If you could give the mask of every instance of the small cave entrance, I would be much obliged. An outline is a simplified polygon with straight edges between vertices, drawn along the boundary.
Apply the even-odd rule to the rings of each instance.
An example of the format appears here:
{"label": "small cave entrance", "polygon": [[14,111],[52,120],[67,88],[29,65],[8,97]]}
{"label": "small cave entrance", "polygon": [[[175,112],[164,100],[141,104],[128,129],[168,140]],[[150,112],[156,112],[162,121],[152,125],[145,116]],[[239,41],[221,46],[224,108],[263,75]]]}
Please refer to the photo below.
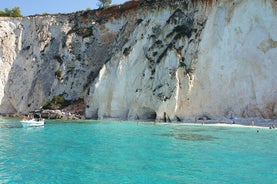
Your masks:
{"label": "small cave entrance", "polygon": [[137,114],[137,118],[138,120],[149,121],[155,121],[157,116],[156,112],[152,109],[147,107],[143,107],[143,108],[138,109]]}

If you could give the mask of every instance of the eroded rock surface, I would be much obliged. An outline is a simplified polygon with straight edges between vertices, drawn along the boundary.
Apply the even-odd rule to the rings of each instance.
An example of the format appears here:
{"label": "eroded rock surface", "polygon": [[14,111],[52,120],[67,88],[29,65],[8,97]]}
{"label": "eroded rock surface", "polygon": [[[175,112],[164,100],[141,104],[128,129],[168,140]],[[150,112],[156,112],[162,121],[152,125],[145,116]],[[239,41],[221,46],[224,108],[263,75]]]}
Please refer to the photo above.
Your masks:
{"label": "eroded rock surface", "polygon": [[81,107],[87,118],[106,118],[177,121],[204,117],[215,118],[225,116],[230,113],[240,117],[258,117],[271,118],[276,117],[277,91],[277,61],[277,31],[276,1],[267,0],[263,1],[258,0],[232,1],[227,0],[215,1],[160,1],[151,0],[147,1],[133,1],[106,9],[65,14],[41,16],[33,16],[21,18],[0,18],[0,113],[26,113],[32,110],[40,108],[47,100],[59,95],[68,100],[84,99],[85,104]]}

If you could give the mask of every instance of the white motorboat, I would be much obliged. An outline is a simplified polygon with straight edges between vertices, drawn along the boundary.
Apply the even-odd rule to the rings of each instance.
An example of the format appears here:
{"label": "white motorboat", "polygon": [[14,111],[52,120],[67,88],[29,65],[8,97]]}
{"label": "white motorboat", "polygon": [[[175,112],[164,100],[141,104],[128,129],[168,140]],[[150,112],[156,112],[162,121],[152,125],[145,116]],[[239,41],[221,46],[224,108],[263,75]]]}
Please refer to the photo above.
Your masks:
{"label": "white motorboat", "polygon": [[33,119],[35,118],[31,119],[23,120],[20,121],[23,127],[33,127],[44,126],[44,119]]}

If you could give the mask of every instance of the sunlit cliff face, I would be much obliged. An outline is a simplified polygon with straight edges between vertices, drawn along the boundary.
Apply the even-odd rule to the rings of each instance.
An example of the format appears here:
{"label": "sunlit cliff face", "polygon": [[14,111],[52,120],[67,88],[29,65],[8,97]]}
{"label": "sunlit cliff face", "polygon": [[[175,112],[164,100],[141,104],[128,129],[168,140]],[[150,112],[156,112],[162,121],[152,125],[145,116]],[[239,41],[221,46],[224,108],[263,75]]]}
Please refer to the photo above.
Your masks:
{"label": "sunlit cliff face", "polygon": [[215,118],[227,116],[231,113],[244,117],[254,116],[269,118],[277,116],[277,78],[275,70],[277,66],[277,33],[276,1],[263,1],[257,0],[235,1],[223,0],[219,1],[134,1],[102,10],[93,11],[62,15],[37,16],[14,19],[10,18],[0,18],[0,100],[0,113],[26,112],[41,107],[46,100],[61,94],[65,99],[74,100],[82,98],[86,104],[86,116],[90,118],[149,119],[166,120],[164,121],[191,119],[204,117]]}

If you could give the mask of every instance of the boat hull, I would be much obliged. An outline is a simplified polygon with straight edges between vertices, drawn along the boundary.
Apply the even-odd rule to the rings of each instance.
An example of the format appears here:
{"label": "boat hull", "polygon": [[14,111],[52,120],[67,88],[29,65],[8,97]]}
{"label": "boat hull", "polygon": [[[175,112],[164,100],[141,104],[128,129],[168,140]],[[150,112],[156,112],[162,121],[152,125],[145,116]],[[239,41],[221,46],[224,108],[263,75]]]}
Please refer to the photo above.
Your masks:
{"label": "boat hull", "polygon": [[22,120],[21,123],[23,127],[33,127],[44,126],[44,119],[42,120],[38,120],[40,121],[33,119],[31,120]]}

